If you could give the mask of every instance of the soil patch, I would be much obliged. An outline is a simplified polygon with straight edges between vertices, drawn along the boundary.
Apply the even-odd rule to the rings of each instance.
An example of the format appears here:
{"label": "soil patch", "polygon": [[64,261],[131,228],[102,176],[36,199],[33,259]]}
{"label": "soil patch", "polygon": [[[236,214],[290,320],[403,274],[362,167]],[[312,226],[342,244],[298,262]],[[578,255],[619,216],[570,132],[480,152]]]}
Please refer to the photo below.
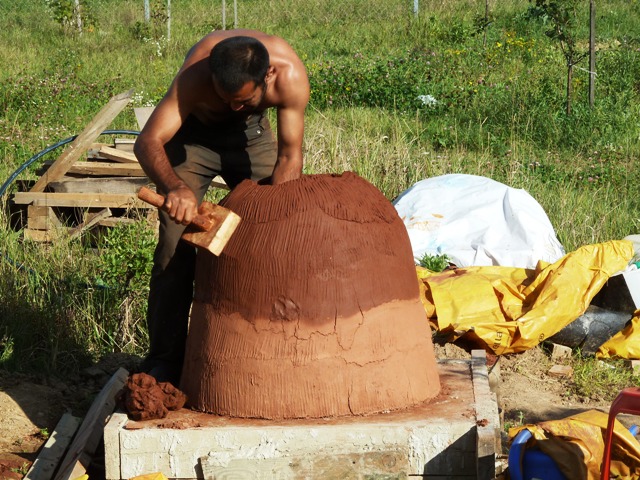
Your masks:
{"label": "soil patch", "polygon": [[0,479],[9,479],[22,478],[38,455],[38,452],[65,412],[83,418],[96,396],[111,377],[121,366],[132,372],[140,360],[136,357],[123,354],[114,354],[106,357],[98,364],[84,370],[78,375],[69,376],[63,379],[52,377],[47,378],[38,376],[12,373],[0,370]]}
{"label": "soil patch", "polygon": [[[76,377],[61,379],[45,379],[7,373],[0,371],[0,479],[18,479],[22,477],[46,440],[46,432],[52,432],[63,413],[70,412],[76,416],[83,417],[97,394],[120,366],[134,372],[138,359],[124,355],[114,355],[106,359],[99,365],[86,370]],[[569,394],[568,380],[549,376],[548,372],[553,363],[542,348],[538,347],[525,352],[498,357],[494,367],[500,370],[499,380],[496,386],[498,401],[503,419],[503,427],[520,425],[545,420],[558,419],[590,409],[608,410],[610,402],[586,398],[578,398]],[[453,344],[435,345],[436,356],[440,358],[470,358],[470,354]],[[503,428],[503,453],[507,453],[506,432]],[[634,418],[622,417],[621,421],[629,426]]]}

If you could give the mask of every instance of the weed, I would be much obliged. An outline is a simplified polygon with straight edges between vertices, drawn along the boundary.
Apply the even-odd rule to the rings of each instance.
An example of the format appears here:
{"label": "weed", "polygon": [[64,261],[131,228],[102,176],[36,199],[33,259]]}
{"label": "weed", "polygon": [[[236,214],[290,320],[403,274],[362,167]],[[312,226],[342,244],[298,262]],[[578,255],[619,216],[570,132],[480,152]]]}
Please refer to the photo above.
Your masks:
{"label": "weed", "polygon": [[515,416],[511,418],[505,418],[503,425],[503,429],[508,433],[510,429],[515,428],[522,427],[525,423],[525,417],[524,413],[520,410],[516,410],[514,413]]}
{"label": "weed", "polygon": [[434,255],[432,254],[426,253],[419,259],[419,265],[431,271],[436,272],[441,272],[448,268],[451,259],[448,255],[444,254],[438,254]]}
{"label": "weed", "polygon": [[20,467],[12,468],[11,467],[11,471],[18,474],[22,476],[25,476],[28,472],[31,466],[32,465],[28,462],[24,462]]}
{"label": "weed", "polygon": [[604,361],[595,359],[594,357],[584,356],[579,353],[573,357],[574,380],[572,387],[572,392],[579,397],[583,397],[605,401],[612,401],[622,389],[631,386],[640,386],[640,378],[630,369],[624,366],[624,360],[610,360]]}

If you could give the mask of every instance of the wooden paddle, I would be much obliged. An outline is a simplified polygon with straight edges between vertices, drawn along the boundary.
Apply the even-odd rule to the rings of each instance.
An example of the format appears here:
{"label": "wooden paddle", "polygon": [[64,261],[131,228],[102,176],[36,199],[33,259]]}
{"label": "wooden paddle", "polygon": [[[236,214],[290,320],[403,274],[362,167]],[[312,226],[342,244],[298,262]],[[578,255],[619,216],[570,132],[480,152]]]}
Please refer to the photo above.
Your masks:
{"label": "wooden paddle", "polygon": [[[183,234],[181,238],[185,241],[199,248],[203,248],[215,255],[219,255],[240,222],[240,217],[230,210],[210,202],[204,201],[199,207],[198,214],[191,222]],[[162,209],[165,201],[164,197],[146,187],[142,187],[138,192],[138,198],[158,208]]]}

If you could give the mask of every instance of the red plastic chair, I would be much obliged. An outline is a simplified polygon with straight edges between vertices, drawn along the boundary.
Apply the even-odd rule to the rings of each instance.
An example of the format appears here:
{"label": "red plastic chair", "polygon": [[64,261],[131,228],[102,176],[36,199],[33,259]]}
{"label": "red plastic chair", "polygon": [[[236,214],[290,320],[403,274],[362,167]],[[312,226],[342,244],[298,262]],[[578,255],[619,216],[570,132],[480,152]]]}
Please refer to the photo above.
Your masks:
{"label": "red plastic chair", "polygon": [[612,404],[609,413],[604,448],[603,459],[601,467],[601,480],[610,480],[610,463],[611,449],[614,430],[614,425],[617,414],[624,413],[640,415],[640,387],[630,387],[622,390],[615,399]]}

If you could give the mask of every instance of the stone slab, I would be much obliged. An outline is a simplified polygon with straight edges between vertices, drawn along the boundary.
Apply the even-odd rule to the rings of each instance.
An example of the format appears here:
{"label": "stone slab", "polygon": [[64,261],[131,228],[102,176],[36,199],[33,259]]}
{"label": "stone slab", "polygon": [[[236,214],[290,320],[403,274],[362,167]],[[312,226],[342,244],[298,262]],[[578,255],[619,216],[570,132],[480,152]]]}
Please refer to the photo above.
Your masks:
{"label": "stone slab", "polygon": [[235,419],[200,413],[184,409],[169,414],[166,419],[137,422],[128,419],[124,413],[115,412],[105,428],[105,456],[106,478],[112,480],[127,479],[138,475],[161,472],[169,478],[190,479],[260,479],[351,478],[355,479],[374,478],[397,479],[425,476],[434,479],[494,478],[487,468],[495,459],[493,434],[499,431],[497,404],[489,389],[485,365],[476,358],[472,360],[447,360],[438,364],[442,388],[441,394],[428,404],[402,411],[359,417],[345,417],[328,419],[272,421],[253,419]]}

